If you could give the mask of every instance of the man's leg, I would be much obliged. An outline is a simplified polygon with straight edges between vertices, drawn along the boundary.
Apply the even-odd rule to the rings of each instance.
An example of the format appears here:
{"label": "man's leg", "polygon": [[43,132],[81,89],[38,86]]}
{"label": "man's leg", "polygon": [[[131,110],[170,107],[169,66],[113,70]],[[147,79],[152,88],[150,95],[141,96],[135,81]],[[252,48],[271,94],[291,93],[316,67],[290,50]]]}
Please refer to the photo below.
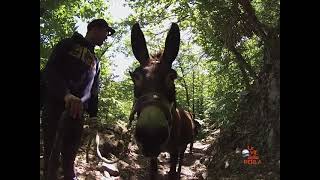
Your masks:
{"label": "man's leg", "polygon": [[71,119],[73,118],[68,119],[64,140],[62,147],[62,159],[64,175],[64,179],[67,180],[74,180],[75,178],[74,163],[81,141],[81,137],[82,135],[84,118],[83,117],[79,119]]}
{"label": "man's leg", "polygon": [[[42,114],[42,124],[43,132],[44,152],[44,175],[46,178],[47,174],[49,165],[49,161],[50,155],[52,150],[55,137],[58,124],[58,121],[60,117],[61,111],[62,110],[57,107],[52,107],[48,106],[50,107],[45,107]],[[55,157],[53,157],[52,161],[51,161],[53,169],[57,170],[59,165],[59,156]],[[55,177],[51,177],[49,178],[56,179],[56,177]]]}

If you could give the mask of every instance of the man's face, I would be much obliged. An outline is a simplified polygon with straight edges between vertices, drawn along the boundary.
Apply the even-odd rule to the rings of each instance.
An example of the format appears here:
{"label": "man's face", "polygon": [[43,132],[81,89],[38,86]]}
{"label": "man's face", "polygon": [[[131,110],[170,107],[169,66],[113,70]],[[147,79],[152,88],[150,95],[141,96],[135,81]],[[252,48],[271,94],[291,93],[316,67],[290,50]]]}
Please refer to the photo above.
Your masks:
{"label": "man's face", "polygon": [[92,31],[94,38],[95,42],[94,43],[99,46],[101,46],[103,43],[107,38],[107,36],[108,32],[106,28],[96,27],[95,26],[92,30],[94,31]]}

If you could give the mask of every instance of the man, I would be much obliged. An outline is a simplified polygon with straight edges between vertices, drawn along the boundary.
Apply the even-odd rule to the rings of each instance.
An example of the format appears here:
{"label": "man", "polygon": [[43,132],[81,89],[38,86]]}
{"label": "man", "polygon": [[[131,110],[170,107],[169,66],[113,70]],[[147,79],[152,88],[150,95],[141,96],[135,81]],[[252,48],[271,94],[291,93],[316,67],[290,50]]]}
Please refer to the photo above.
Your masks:
{"label": "man", "polygon": [[[46,83],[45,100],[42,116],[43,121],[44,143],[45,177],[48,169],[48,161],[54,142],[60,117],[66,109],[69,114],[68,118],[64,119],[65,130],[62,142],[61,155],[62,153],[62,167],[65,180],[75,180],[74,163],[79,146],[84,122],[83,112],[87,112],[92,120],[96,120],[98,108],[98,99],[99,77],[100,71],[99,62],[95,55],[94,48],[96,45],[101,46],[107,38],[116,32],[111,28],[105,20],[101,19],[96,19],[88,24],[86,36],[84,37],[76,31],[71,38],[64,39],[55,46],[49,59],[45,71],[45,79]],[[58,167],[58,158],[54,158],[54,167]],[[56,177],[50,177],[50,179],[56,179]]]}

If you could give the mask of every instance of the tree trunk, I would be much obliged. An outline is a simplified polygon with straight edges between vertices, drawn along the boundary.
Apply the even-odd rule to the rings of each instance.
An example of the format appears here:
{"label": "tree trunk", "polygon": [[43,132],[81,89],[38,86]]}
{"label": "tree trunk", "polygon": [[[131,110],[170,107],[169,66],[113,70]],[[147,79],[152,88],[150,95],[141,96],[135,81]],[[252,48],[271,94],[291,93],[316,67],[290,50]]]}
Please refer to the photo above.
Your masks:
{"label": "tree trunk", "polygon": [[177,58],[177,61],[179,65],[180,71],[181,69],[182,77],[183,85],[185,89],[186,96],[186,100],[188,107],[189,108],[190,108],[190,104],[189,95],[188,88],[185,78],[185,73],[181,63]]}
{"label": "tree trunk", "polygon": [[267,32],[266,34],[267,29],[266,29],[267,27],[265,26],[260,22],[255,14],[255,11],[251,4],[251,2],[247,0],[236,0],[243,8],[244,10],[246,15],[247,15],[246,19],[250,22],[253,28],[252,27],[252,31],[256,33],[258,36],[264,40],[266,40],[267,36]]}
{"label": "tree trunk", "polygon": [[194,85],[195,73],[193,68],[192,73],[192,111],[195,115],[195,100],[194,91],[195,87],[194,89],[195,83]]}
{"label": "tree trunk", "polygon": [[[244,98],[245,100],[239,104],[239,110],[236,115],[237,120],[232,128],[232,137],[242,136],[240,132],[247,132],[248,134],[241,143],[246,144],[250,143],[258,147],[261,153],[265,155],[268,161],[280,159],[280,43],[279,24],[277,27],[273,28],[268,27],[260,22],[259,21],[256,16],[252,6],[248,0],[234,0],[242,6],[245,12],[245,16],[250,23],[249,29],[260,37],[264,44],[264,55],[263,60],[264,64],[263,68],[259,73],[250,87],[247,94]],[[235,54],[237,61],[246,81],[247,81],[246,72],[247,70],[251,77],[255,77],[255,73],[239,52],[238,52],[234,46],[227,48]],[[229,137],[224,134],[223,136]]]}
{"label": "tree trunk", "polygon": [[[202,79],[201,82],[200,91],[199,106],[198,110],[199,118],[202,119],[204,118],[203,114],[204,115],[203,109],[204,110],[203,104],[204,94],[203,96],[204,90],[204,79]],[[200,82],[200,79],[199,80]]]}
{"label": "tree trunk", "polygon": [[[268,94],[268,105],[269,109],[268,118],[272,128],[269,133],[269,137],[268,142],[269,147],[272,152],[276,152],[280,147],[280,39],[276,31],[268,32],[267,40],[265,43],[265,48],[268,53],[267,54],[265,62],[269,63],[271,67],[269,68],[271,73],[265,72],[269,75]],[[280,154],[275,154],[278,156]]]}
{"label": "tree trunk", "polygon": [[241,54],[241,53],[238,52],[234,46],[228,48],[232,51],[230,52],[233,52],[234,53],[239,64],[239,66],[243,67],[243,69],[247,70],[251,77],[255,79],[257,78],[256,74],[251,65],[248,63],[246,61]]}
{"label": "tree trunk", "polygon": [[186,94],[186,100],[188,108],[190,107],[190,103],[188,89],[187,84],[184,77],[183,78],[183,82]]}
{"label": "tree trunk", "polygon": [[250,79],[246,71],[247,70],[252,78],[256,79],[257,77],[257,76],[252,67],[246,61],[241,54],[241,53],[238,52],[234,46],[235,45],[230,45],[227,43],[223,43],[225,42],[221,39],[219,39],[219,41],[227,46],[226,48],[233,53],[236,57],[236,61],[235,61],[238,65],[243,77],[243,80],[247,88],[249,88],[250,84]]}

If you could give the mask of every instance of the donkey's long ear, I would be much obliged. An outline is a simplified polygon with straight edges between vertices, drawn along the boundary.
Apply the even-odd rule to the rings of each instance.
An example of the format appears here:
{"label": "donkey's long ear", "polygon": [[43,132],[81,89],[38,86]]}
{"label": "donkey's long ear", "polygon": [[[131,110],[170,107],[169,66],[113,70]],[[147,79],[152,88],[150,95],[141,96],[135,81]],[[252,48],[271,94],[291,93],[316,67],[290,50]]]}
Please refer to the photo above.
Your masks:
{"label": "donkey's long ear", "polygon": [[132,28],[131,35],[131,42],[133,53],[135,57],[140,63],[142,65],[144,65],[147,61],[149,59],[149,55],[148,50],[146,44],[146,40],[145,40],[143,32],[142,32],[138,23],[135,23]]}
{"label": "donkey's long ear", "polygon": [[178,25],[176,23],[172,23],[171,29],[170,30],[167,36],[165,43],[165,49],[163,54],[164,60],[165,60],[171,65],[172,63],[175,59],[177,55],[179,50],[180,40],[180,34]]}

